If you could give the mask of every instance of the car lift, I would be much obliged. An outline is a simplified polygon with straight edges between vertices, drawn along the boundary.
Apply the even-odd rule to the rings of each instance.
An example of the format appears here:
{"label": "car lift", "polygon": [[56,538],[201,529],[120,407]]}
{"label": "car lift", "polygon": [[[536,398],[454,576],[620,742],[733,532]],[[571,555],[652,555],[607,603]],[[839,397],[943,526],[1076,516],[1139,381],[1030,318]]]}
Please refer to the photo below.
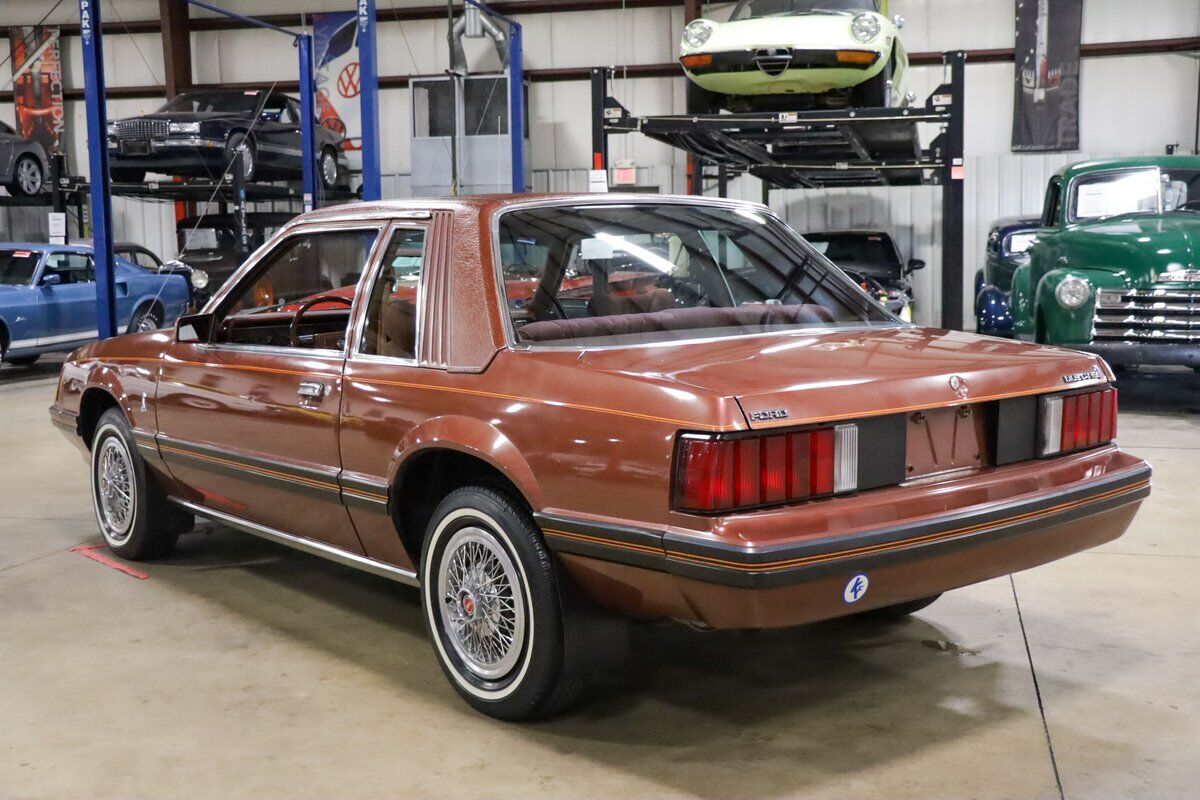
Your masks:
{"label": "car lift", "polygon": [[[78,0],[87,125],[90,183],[70,176],[56,176],[51,188],[52,201],[56,211],[71,197],[81,207],[83,193],[89,193],[97,301],[97,320],[100,339],[117,335],[113,273],[111,194],[167,200],[213,200],[231,203],[242,228],[239,238],[244,247],[248,240],[245,224],[247,202],[267,200],[303,200],[306,210],[313,207],[317,199],[314,148],[314,97],[311,35],[291,31],[256,18],[238,14],[200,0],[176,0],[291,37],[298,51],[303,163],[301,191],[278,185],[244,183],[239,163],[232,170],[233,180],[197,181],[136,184],[112,184],[109,177],[107,143],[107,117],[100,0]],[[362,119],[363,199],[380,200],[381,178],[379,164],[378,91],[375,0],[356,0],[359,32]]]}
{"label": "car lift", "polygon": [[[942,55],[950,73],[949,82],[939,86],[922,107],[881,108],[723,114],[695,114],[634,117],[608,91],[612,68],[602,67],[592,69],[593,143],[593,170],[608,170],[608,135],[637,132],[692,154],[698,164],[689,184],[693,193],[702,193],[706,167],[715,170],[719,196],[725,196],[728,178],[747,173],[763,180],[764,203],[770,188],[807,188],[942,185],[942,327],[956,329],[963,328],[963,153],[965,52],[953,50]],[[944,126],[927,149],[921,148],[917,125],[924,123]]]}

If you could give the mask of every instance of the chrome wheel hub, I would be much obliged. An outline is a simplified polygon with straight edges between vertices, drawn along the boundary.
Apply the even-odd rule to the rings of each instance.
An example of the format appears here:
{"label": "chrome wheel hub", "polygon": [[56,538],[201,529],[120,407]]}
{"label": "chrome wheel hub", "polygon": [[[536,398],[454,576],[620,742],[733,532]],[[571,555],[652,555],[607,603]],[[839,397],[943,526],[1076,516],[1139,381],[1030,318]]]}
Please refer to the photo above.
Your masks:
{"label": "chrome wheel hub", "polygon": [[157,330],[159,326],[151,313],[147,313],[140,318],[136,328],[137,332],[147,332]]}
{"label": "chrome wheel hub", "polygon": [[326,183],[332,186],[337,178],[337,164],[336,157],[325,153],[322,157],[321,162],[323,177]]}
{"label": "chrome wheel hub", "polygon": [[40,168],[33,162],[27,159],[21,162],[18,168],[17,180],[23,192],[30,195],[39,193],[42,187],[42,176]]}
{"label": "chrome wheel hub", "polygon": [[526,608],[516,567],[508,554],[490,534],[477,527],[467,527],[455,532],[448,542],[439,566],[437,592],[442,623],[450,643],[467,669],[481,679],[496,680],[510,672],[520,658],[526,635]]}
{"label": "chrome wheel hub", "polygon": [[129,454],[123,443],[111,436],[103,442],[98,458],[97,481],[97,500],[106,538],[112,543],[119,544],[129,538],[134,509],[133,472]]}

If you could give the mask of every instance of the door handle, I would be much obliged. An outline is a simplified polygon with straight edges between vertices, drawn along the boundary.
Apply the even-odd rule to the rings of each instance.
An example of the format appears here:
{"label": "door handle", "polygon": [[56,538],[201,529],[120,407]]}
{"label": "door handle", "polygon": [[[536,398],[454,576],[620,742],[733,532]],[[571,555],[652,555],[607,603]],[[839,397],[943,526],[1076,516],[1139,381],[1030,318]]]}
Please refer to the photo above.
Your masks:
{"label": "door handle", "polygon": [[324,384],[313,381],[302,381],[298,387],[298,393],[302,400],[316,401],[320,401],[325,394],[327,388]]}

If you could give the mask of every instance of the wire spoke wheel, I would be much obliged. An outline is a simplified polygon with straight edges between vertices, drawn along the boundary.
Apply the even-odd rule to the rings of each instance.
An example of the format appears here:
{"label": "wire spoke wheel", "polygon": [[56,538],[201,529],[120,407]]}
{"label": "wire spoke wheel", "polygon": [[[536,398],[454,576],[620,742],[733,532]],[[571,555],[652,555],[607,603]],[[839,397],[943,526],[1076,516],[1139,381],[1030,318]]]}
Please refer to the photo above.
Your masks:
{"label": "wire spoke wheel", "polygon": [[131,533],[135,505],[134,500],[135,487],[132,462],[129,453],[124,444],[118,437],[113,436],[104,440],[97,458],[96,491],[98,507],[105,537],[110,543],[119,545],[128,539]]}
{"label": "wire spoke wheel", "polygon": [[520,595],[521,587],[516,567],[509,555],[484,529],[471,526],[456,531],[448,542],[437,574],[437,595],[442,623],[450,643],[465,667],[481,679],[494,681],[507,675],[520,659],[526,636],[526,604]]}

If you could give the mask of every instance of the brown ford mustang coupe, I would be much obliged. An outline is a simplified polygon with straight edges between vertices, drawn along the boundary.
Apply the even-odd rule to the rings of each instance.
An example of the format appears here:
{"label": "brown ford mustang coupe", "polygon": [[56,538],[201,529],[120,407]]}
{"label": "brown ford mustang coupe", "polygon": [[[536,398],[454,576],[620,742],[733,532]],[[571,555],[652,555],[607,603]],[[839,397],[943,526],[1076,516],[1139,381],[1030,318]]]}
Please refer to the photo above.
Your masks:
{"label": "brown ford mustang coupe", "polygon": [[52,415],[91,463],[95,515],[113,552],[131,560],[165,555],[199,516],[418,587],[437,658],[457,692],[480,711],[509,720],[550,713],[578,686],[578,651],[601,608],[644,617],[671,617],[721,629],[786,626],[866,611],[895,616],[920,609],[946,590],[1038,565],[1119,537],[1149,491],[1149,467],[1115,447],[1116,395],[1105,363],[1081,352],[910,326],[892,316],[762,206],[713,200],[595,196],[493,197],[351,205],[309,213],[294,220],[250,258],[198,315],[182,318],[175,330],[127,336],[82,347],[65,364]]}

